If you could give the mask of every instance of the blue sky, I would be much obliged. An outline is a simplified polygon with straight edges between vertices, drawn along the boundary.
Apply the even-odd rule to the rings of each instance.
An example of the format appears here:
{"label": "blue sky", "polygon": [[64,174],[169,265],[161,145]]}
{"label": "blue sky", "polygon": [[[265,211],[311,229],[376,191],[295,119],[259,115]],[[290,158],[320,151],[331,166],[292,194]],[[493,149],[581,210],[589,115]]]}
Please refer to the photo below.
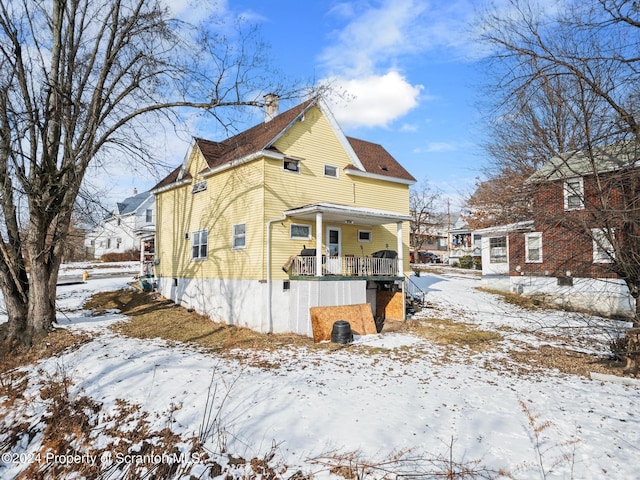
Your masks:
{"label": "blue sky", "polygon": [[[482,75],[478,60],[482,56],[470,32],[470,23],[479,2],[463,0],[364,0],[346,1],[324,0],[228,0],[216,4],[219,13],[229,19],[241,17],[260,26],[263,39],[269,44],[273,65],[290,78],[323,81],[329,79],[349,92],[352,101],[331,104],[332,110],[345,134],[381,144],[421,182],[427,181],[435,188],[454,198],[459,208],[459,196],[470,193],[485,159],[478,144],[482,141],[480,115],[476,108]],[[176,166],[182,161],[186,152],[186,144],[177,143],[166,147]],[[137,177],[118,184],[128,194],[135,185],[140,191],[151,187]],[[192,135],[216,139],[205,131],[193,131]],[[187,5],[173,2],[171,7],[188,11]],[[282,110],[294,105],[284,103]]]}

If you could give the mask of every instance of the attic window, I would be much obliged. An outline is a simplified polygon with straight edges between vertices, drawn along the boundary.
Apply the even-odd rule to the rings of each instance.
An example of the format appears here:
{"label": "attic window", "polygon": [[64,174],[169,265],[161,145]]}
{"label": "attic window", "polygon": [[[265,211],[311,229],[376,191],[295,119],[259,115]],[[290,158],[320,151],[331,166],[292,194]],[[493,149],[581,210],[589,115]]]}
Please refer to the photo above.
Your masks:
{"label": "attic window", "polygon": [[386,165],[382,165],[381,164],[380,169],[384,171],[388,171],[388,167]]}
{"label": "attic window", "polygon": [[207,184],[206,180],[198,182],[197,182],[192,185],[192,192],[190,193],[195,194],[204,191],[207,189]]}
{"label": "attic window", "polygon": [[299,173],[300,171],[300,161],[296,159],[289,158],[285,158],[283,161],[283,170],[295,173]]}
{"label": "attic window", "polygon": [[325,165],[324,168],[324,175],[328,177],[338,178],[338,167],[330,165]]}

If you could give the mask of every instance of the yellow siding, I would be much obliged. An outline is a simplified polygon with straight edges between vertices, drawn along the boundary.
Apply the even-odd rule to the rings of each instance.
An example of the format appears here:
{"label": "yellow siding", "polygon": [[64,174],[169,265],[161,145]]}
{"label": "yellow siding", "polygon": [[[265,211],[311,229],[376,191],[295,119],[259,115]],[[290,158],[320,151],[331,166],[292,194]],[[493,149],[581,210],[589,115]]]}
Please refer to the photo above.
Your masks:
{"label": "yellow siding", "polygon": [[[257,160],[214,175],[207,179],[207,190],[194,195],[190,185],[157,194],[158,266],[159,275],[167,277],[196,277],[266,279],[267,235],[265,222],[283,218],[283,211],[314,203],[323,202],[409,214],[408,185],[347,175],[342,170],[352,162],[330,125],[318,108],[314,107],[306,113],[304,121],[298,122],[275,143],[276,148],[287,155],[301,159],[301,173],[284,172],[281,160],[267,159]],[[303,247],[315,248],[315,223],[288,219],[272,223],[272,278],[286,279],[288,275],[281,269],[290,256],[298,254]],[[367,255],[383,249],[397,250],[396,223],[378,227],[338,224],[342,232],[342,255]],[[208,259],[204,260],[191,260],[191,238],[193,231],[207,228],[209,233]],[[236,223],[247,223],[247,247],[236,251],[231,248],[232,227]],[[196,182],[203,179],[197,174],[206,167],[199,150],[194,149],[186,166]],[[305,240],[290,240],[290,223],[311,224],[312,238]],[[408,258],[409,228],[405,221],[403,232],[405,270],[409,269]],[[357,234],[359,229],[372,231],[372,242],[358,242]],[[338,178],[325,177],[324,165],[331,165],[338,168]],[[191,236],[185,240],[186,232]]]}
{"label": "yellow siding", "polygon": [[[159,272],[161,276],[174,277],[254,278],[260,279],[265,277],[262,245],[264,236],[264,218],[261,206],[263,202],[263,191],[261,187],[263,178],[262,162],[255,161],[207,178],[207,190],[192,195],[190,185],[160,193],[157,197],[157,230],[161,232],[158,253],[160,259]],[[208,254],[206,260],[191,260],[191,243],[193,231],[208,229]],[[246,223],[246,248],[232,249],[232,225]],[[184,238],[188,232],[190,239]],[[203,180],[197,177],[194,181]]]}
{"label": "yellow siding", "polygon": [[[304,121],[296,123],[275,145],[278,150],[291,157],[300,158],[300,173],[283,171],[282,161],[270,159],[265,161],[266,200],[265,211],[266,219],[282,217],[282,211],[319,202],[332,203],[363,208],[372,208],[404,214],[409,212],[408,185],[348,175],[342,169],[352,163],[329,123],[318,108],[314,107],[306,113]],[[387,248],[397,250],[396,223],[377,227],[366,227],[354,225],[338,225],[342,232],[342,255],[367,255]],[[273,278],[287,278],[281,268],[291,255],[298,254],[303,247],[315,248],[315,223],[311,221],[313,236],[311,240],[299,241],[289,240],[289,223],[309,223],[293,220],[276,224],[273,229]],[[358,242],[357,229],[372,230],[372,242]],[[338,166],[338,179],[324,176],[324,165]],[[404,255],[408,257],[408,239],[409,231],[408,224],[403,226]],[[409,268],[408,258],[405,263],[405,271]]]}

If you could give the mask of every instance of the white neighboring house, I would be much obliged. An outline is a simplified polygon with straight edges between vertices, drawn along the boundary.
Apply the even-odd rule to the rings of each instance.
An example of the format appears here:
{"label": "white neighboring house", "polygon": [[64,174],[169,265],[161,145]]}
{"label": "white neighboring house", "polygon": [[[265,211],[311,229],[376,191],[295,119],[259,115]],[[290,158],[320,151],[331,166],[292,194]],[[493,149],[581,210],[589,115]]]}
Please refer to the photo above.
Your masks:
{"label": "white neighboring house", "polygon": [[98,226],[89,233],[84,243],[88,251],[93,251],[94,257],[99,258],[108,253],[122,253],[133,250],[144,250],[140,245],[153,240],[155,231],[155,196],[148,191],[139,193],[134,189],[134,195],[118,202],[112,214],[105,218],[102,224]]}

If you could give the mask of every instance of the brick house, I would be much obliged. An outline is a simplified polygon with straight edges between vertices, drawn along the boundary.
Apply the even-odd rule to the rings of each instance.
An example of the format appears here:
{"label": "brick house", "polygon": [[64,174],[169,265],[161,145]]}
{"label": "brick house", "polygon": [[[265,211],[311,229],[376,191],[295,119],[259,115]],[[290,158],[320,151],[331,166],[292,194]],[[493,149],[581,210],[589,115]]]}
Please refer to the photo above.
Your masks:
{"label": "brick house", "polygon": [[601,155],[594,160],[581,154],[552,158],[528,179],[525,186],[530,189],[533,215],[531,220],[477,230],[481,237],[483,283],[486,287],[533,296],[540,296],[566,307],[586,310],[609,316],[631,316],[635,310],[635,303],[625,282],[611,268],[616,260],[615,237],[622,233],[622,213],[630,211],[620,204],[622,198],[619,187],[621,178],[640,180],[640,173],[635,164],[620,156]]}

